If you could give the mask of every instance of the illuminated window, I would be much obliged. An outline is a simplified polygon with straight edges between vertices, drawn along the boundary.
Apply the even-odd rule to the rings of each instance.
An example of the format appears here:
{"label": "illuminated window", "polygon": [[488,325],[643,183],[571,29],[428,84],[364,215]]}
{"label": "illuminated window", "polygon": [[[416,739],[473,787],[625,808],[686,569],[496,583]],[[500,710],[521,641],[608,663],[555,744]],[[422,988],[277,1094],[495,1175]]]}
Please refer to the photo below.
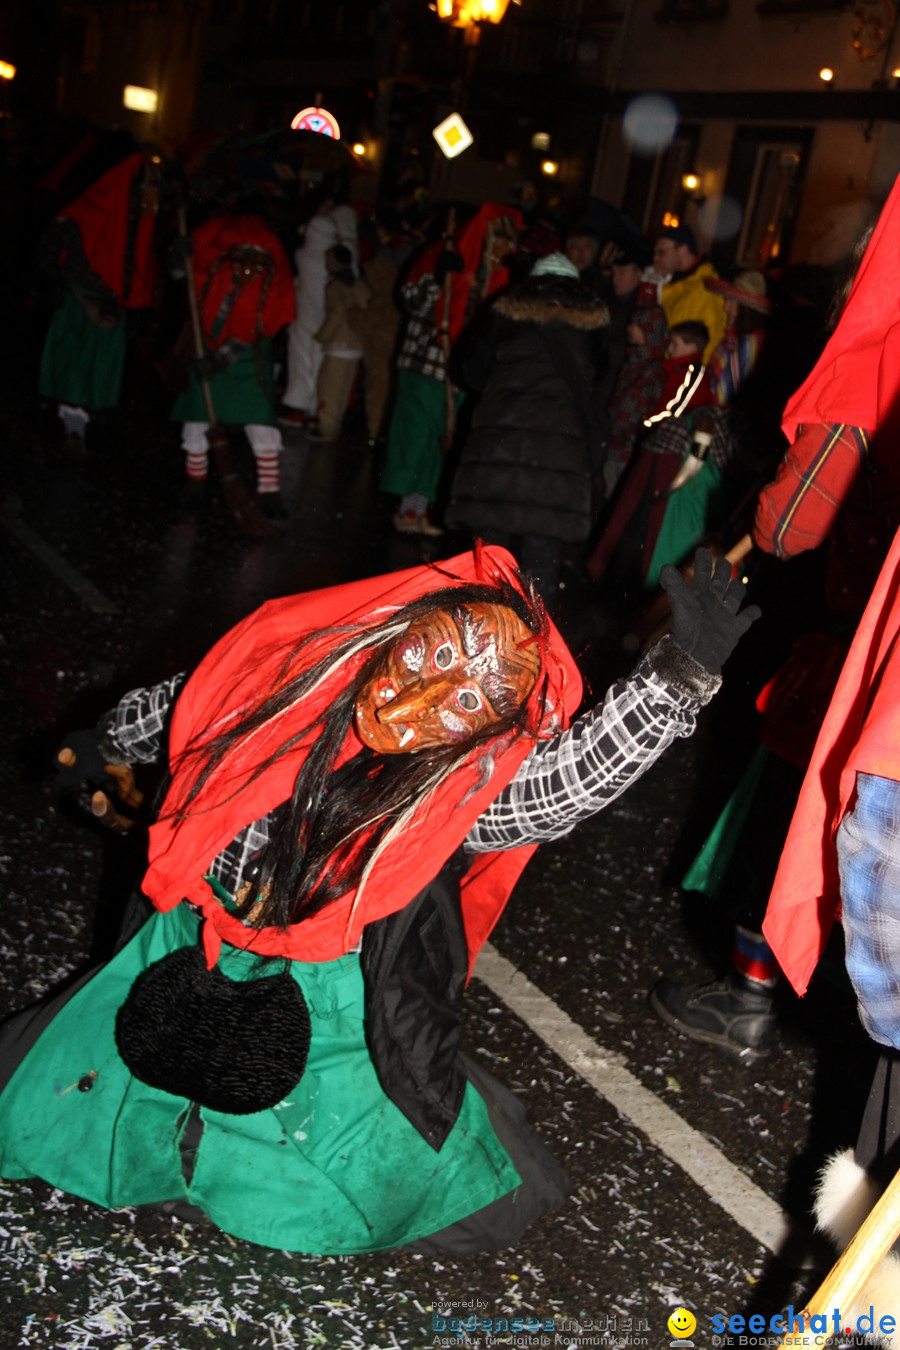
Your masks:
{"label": "illuminated window", "polygon": [[155,113],[158,105],[158,95],[156,90],[136,86],[126,85],[123,91],[123,106],[131,110],[147,113]]}

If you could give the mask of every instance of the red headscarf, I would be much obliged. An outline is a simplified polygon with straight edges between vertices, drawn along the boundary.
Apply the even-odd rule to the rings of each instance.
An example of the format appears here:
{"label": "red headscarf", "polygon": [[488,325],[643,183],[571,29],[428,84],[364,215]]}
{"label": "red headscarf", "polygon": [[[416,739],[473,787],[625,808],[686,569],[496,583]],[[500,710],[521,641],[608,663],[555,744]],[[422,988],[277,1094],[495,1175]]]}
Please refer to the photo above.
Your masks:
{"label": "red headscarf", "polygon": [[[453,236],[456,247],[462,256],[464,267],[461,273],[452,273],[449,328],[450,341],[454,341],[459,337],[465,322],[470,292],[482,261],[485,239],[490,221],[503,218],[510,219],[520,231],[523,225],[522,213],[516,208],[490,203],[481,206],[475,216],[457,230]],[[439,256],[447,245],[440,239],[424,250],[416,259],[408,271],[406,280],[412,282],[433,273]],[[493,267],[487,278],[481,298],[486,298],[509,283],[509,270],[504,266]],[[442,291],[436,306],[436,328],[441,329],[444,310],[444,295]]]}
{"label": "red headscarf", "polygon": [[785,406],[782,428],[792,443],[801,424],[817,423],[827,425],[841,423],[879,432],[879,436],[895,438],[900,434],[900,286],[896,277],[900,251],[900,178],[896,179],[856,274],[851,292],[837,326],[809,376]]}
{"label": "red headscarf", "polygon": [[[272,336],[293,320],[296,312],[293,276],[289,262],[279,239],[258,216],[251,215],[214,217],[192,232],[193,246],[192,261],[198,297],[202,298],[201,317],[204,335],[208,346],[217,347],[229,337],[249,344]],[[272,270],[241,284],[222,328],[215,327],[217,318],[232,287],[232,266],[225,256],[230,249],[248,245],[263,248],[272,260]]]}
{"label": "red headscarf", "polygon": [[130,281],[126,295],[125,269],[128,240],[132,185],[136,174],[144,169],[148,161],[140,153],[134,153],[106,173],[59,213],[59,219],[70,219],[78,223],[86,256],[91,268],[122,305],[128,308],[146,308],[153,304],[156,273],[156,259],[153,245],[154,213],[141,214],[137,219],[132,259]]}
{"label": "red headscarf", "polygon": [[[372,652],[366,647],[296,705],[259,730],[206,781],[182,821],[173,814],[191,786],[196,769],[179,770],[180,756],[196,736],[219,734],[255,706],[284,678],[283,663],[302,637],[336,627],[374,626],[417,598],[443,587],[515,579],[513,558],[502,549],[492,548],[442,563],[269,602],[224,637],[206,657],[178,697],[169,739],[173,779],[158,822],[150,829],[149,866],[142,888],[160,911],[168,911],[186,898],[205,915],[204,940],[209,962],[215,961],[222,941],[269,956],[278,955],[306,961],[330,961],[356,946],[367,923],[404,908],[436,875],[487,806],[508,783],[537,741],[563,729],[581,701],[581,677],[553,624],[542,642],[542,671],[529,703],[528,727],[474,747],[444,783],[421,804],[409,827],[380,854],[359,897],[349,892],[309,918],[286,928],[251,928],[222,907],[203,878],[212,861],[242,828],[289,799],[309,747],[303,746],[276,760],[273,752],[322,713],[355,676]],[[462,882],[463,914],[472,961],[490,932],[534,847],[478,855]],[[303,663],[310,666],[336,648],[342,636],[330,632],[303,652]],[[339,759],[344,763],[363,748],[352,729]]]}

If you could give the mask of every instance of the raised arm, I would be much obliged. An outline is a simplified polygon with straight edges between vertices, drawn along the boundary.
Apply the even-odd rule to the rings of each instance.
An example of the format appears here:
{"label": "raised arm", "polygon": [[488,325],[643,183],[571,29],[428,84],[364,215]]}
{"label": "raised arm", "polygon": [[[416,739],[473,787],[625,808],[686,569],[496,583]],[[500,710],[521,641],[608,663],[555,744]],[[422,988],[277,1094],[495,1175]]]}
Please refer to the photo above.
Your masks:
{"label": "raised arm", "polygon": [[698,550],[693,587],[672,567],[663,568],[661,579],[672,605],[672,634],[647,651],[632,675],[609,690],[602,704],[576,720],[572,727],[547,742],[539,743],[508,786],[482,814],[465,842],[472,851],[503,849],[565,836],[579,822],[605,807],[638,779],[676,738],[692,735],[699,709],[711,699],[721,684],[721,668],[734,646],[759,613],[755,605],[737,613],[744,593],[740,582],[731,580],[731,566],[723,558],[714,563],[707,550]]}

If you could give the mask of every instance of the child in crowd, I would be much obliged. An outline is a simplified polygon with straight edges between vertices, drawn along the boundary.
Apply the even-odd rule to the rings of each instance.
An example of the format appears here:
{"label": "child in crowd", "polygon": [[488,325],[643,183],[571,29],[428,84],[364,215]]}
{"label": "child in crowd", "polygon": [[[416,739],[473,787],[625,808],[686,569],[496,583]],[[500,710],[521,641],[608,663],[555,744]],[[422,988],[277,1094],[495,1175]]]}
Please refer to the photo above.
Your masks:
{"label": "child in crowd", "polygon": [[317,382],[317,420],[307,426],[307,439],[331,442],[338,437],[350,399],[363,353],[360,338],[353,321],[355,312],[365,309],[371,295],[369,288],[354,272],[351,252],[345,245],[335,244],[326,251],[325,262],[329,278],[325,291],[325,321],[314,337],[324,352]]}
{"label": "child in crowd", "polygon": [[633,602],[641,588],[652,588],[657,584],[659,569],[655,557],[655,548],[667,509],[666,494],[691,444],[694,413],[714,400],[701,354],[710,339],[705,323],[688,319],[669,328],[666,359],[662,362],[663,387],[654,410],[644,418],[634,442],[634,458],[610,519],[588,563],[588,574],[597,581],[610,572],[627,605]]}

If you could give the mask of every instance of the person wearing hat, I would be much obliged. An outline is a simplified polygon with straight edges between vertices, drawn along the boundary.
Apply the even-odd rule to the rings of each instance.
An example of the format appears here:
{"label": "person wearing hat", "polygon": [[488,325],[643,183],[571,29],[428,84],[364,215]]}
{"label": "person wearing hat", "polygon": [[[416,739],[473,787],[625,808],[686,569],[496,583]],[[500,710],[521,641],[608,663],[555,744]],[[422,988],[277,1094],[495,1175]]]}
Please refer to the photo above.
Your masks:
{"label": "person wearing hat", "polygon": [[765,337],[764,319],[772,312],[772,302],[767,298],[765,277],[760,271],[749,270],[739,273],[732,282],[716,277],[707,277],[704,283],[708,291],[724,299],[728,326],[724,337],[710,359],[709,376],[719,406],[729,406],[743,382],[753,369],[759,357]]}
{"label": "person wearing hat", "polygon": [[638,289],[650,257],[649,248],[637,240],[619,248],[610,268],[611,294],[606,298],[611,321],[605,332],[605,365],[596,388],[596,403],[605,419],[621,370],[625,363],[628,349],[627,330],[638,302]]}
{"label": "person wearing hat", "polygon": [[434,538],[444,532],[431,513],[456,428],[456,412],[463,398],[448,370],[451,349],[457,344],[479,306],[509,283],[509,261],[516,247],[522,220],[519,210],[497,203],[484,203],[469,220],[422,251],[409,267],[398,296],[408,317],[398,357],[395,399],[389,425],[385,459],[380,485],[382,491],[399,499],[391,522],[398,533]]}
{"label": "person wearing hat", "polygon": [[565,545],[583,541],[590,531],[592,476],[602,466],[602,431],[592,398],[595,379],[593,339],[609,323],[606,305],[589,294],[581,284],[577,266],[560,252],[537,261],[529,277],[495,300],[486,329],[460,364],[466,387],[482,392],[452,485],[445,523],[512,550],[549,605],[555,600]]}
{"label": "person wearing hat", "polygon": [[718,274],[710,261],[701,258],[693,231],[687,225],[666,226],[659,233],[653,251],[653,269],[664,279],[660,289],[660,302],[665,314],[668,328],[685,321],[698,321],[705,324],[709,333],[709,341],[702,358],[708,362],[713,352],[725,336],[727,321],[724,299],[706,287],[706,279],[716,279]]}

